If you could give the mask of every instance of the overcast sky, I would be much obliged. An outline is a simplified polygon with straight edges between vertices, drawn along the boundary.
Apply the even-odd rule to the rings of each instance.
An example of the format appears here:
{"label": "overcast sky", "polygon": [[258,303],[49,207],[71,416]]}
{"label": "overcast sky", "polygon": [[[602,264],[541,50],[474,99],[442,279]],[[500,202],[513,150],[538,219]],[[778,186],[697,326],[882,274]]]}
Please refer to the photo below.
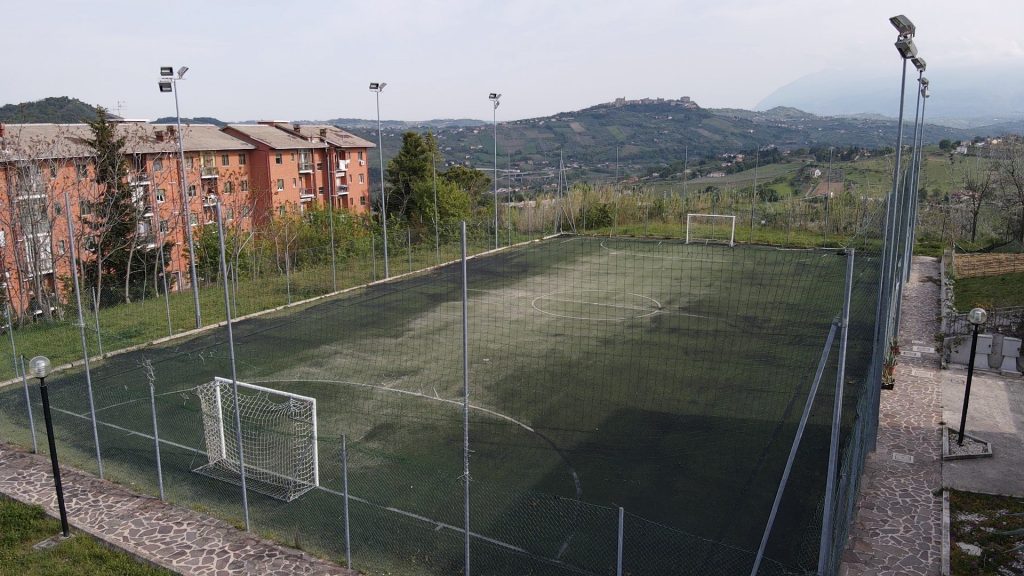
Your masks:
{"label": "overcast sky", "polygon": [[490,119],[489,91],[504,93],[498,119],[527,118],[582,108],[622,96],[629,98],[690,96],[704,107],[753,107],[773,90],[807,74],[830,68],[888,72],[898,86],[899,66],[888,16],[903,12],[917,24],[917,43],[930,68],[1024,60],[1023,0],[826,0],[617,0],[494,0],[234,1],[207,0],[7,1],[2,9],[4,25],[0,63],[0,105],[65,95],[113,108],[121,101],[125,117],[150,119],[174,113],[173,98],[156,90],[160,65],[191,67],[180,93],[183,116],[214,116],[225,120],[274,119],[376,118],[375,102],[366,85],[371,81],[387,81],[381,102],[383,119],[415,120],[462,117]]}

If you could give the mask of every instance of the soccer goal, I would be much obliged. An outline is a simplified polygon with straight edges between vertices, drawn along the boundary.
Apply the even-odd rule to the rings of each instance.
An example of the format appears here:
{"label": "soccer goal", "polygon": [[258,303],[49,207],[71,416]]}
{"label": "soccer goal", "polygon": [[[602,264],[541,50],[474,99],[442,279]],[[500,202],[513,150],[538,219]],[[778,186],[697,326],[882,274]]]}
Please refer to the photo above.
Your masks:
{"label": "soccer goal", "polygon": [[239,463],[243,460],[247,487],[259,493],[285,501],[291,501],[319,484],[316,405],[315,399],[238,381],[238,409],[242,432],[242,447],[238,445],[235,423],[234,400],[231,381],[220,377],[195,388],[201,405],[208,463],[193,471],[219,480],[241,484],[241,467]]}
{"label": "soccer goal", "polygon": [[686,243],[696,242],[705,243],[724,243],[734,247],[735,231],[735,216],[729,215],[705,214],[696,214],[688,213],[686,223]]}

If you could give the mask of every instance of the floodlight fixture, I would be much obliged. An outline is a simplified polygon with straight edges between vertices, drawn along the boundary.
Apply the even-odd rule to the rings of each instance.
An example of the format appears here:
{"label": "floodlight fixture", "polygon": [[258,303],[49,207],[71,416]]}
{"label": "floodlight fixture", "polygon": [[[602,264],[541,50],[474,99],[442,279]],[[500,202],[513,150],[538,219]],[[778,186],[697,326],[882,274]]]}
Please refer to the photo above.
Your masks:
{"label": "floodlight fixture", "polygon": [[917,56],[918,51],[911,37],[900,37],[895,44],[896,48],[904,59],[910,59]]}
{"label": "floodlight fixture", "polygon": [[178,79],[182,79],[187,71],[189,70],[189,67],[185,66],[183,66],[178,69]]}
{"label": "floodlight fixture", "polygon": [[166,67],[161,67],[160,70],[160,75],[165,77],[172,76],[173,74],[173,67],[168,66]]}
{"label": "floodlight fixture", "polygon": [[911,61],[919,72],[924,72],[926,69],[926,62],[922,57],[916,56],[912,58],[911,57]]}
{"label": "floodlight fixture", "polygon": [[968,313],[967,318],[970,323],[976,326],[984,324],[987,320],[987,312],[982,308],[978,307],[973,309]]}
{"label": "floodlight fixture", "polygon": [[500,99],[502,95],[503,94],[497,93],[491,93],[489,94],[489,98],[493,103],[493,105],[495,109],[500,105]]}
{"label": "floodlight fixture", "polygon": [[386,86],[388,84],[385,82],[381,83],[373,82],[369,84],[369,90],[380,93]]}
{"label": "floodlight fixture", "polygon": [[168,80],[160,80],[158,83],[160,92],[172,92],[173,90],[172,86],[172,82]]}
{"label": "floodlight fixture", "polygon": [[915,35],[916,29],[915,25],[906,16],[901,14],[901,15],[894,16],[889,19],[890,23],[895,27],[901,36],[913,37]]}
{"label": "floodlight fixture", "polygon": [[49,374],[51,367],[51,363],[50,359],[44,356],[35,356],[29,362],[29,371],[31,376],[37,378],[44,378]]}

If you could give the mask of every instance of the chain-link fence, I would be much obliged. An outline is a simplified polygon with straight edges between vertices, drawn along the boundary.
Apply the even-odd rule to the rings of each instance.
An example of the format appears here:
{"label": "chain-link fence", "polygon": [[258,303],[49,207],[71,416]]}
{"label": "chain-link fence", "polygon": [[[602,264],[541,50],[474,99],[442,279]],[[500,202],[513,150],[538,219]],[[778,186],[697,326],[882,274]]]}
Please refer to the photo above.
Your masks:
{"label": "chain-link fence", "polygon": [[[212,514],[299,548],[343,562],[364,573],[591,574],[776,574],[837,573],[866,451],[871,450],[877,422],[878,389],[895,323],[876,324],[895,303],[906,262],[895,207],[902,201],[842,198],[787,205],[784,213],[755,201],[752,218],[737,217],[736,247],[621,236],[684,236],[687,212],[749,213],[750,203],[705,194],[679,199],[578,190],[565,196],[502,206],[496,252],[493,221],[486,218],[458,227],[390,227],[386,282],[381,234],[371,226],[340,222],[329,240],[303,240],[298,229],[226,239],[226,262],[204,260],[200,305],[207,325],[233,314],[233,341],[221,326],[95,359],[87,373],[76,365],[50,379],[57,438],[65,462],[175,503]],[[230,418],[213,418],[197,393],[200,386],[236,371],[241,382],[317,399],[317,487],[288,502],[239,487],[246,465],[234,461],[237,480],[195,473],[211,461],[210,432],[236,433]],[[55,363],[72,360],[82,329],[90,352],[116,350],[191,329],[192,301],[154,289],[144,302],[93,308],[81,326],[63,327],[70,342]],[[16,380],[0,391],[0,432],[4,441],[41,448],[38,388],[21,379],[21,351],[35,351],[54,326],[15,332],[9,337]],[[289,432],[250,414],[242,421],[243,450],[280,450]],[[259,458],[292,458],[285,450]],[[537,242],[522,241],[575,230]],[[265,405],[283,402],[271,393]]]}

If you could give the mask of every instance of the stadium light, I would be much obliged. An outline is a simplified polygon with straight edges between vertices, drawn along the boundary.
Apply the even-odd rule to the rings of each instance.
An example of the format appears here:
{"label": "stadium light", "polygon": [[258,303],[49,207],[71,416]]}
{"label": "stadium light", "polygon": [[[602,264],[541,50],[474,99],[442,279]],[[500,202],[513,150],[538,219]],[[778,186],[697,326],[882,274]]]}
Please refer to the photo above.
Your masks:
{"label": "stadium light", "polygon": [[964,396],[961,419],[957,443],[962,446],[963,442],[970,395],[971,385],[975,362],[975,356],[977,348],[978,333],[980,326],[984,324],[987,320],[987,312],[983,309],[979,307],[971,310],[967,315],[967,319],[973,326],[973,331],[967,377]]}
{"label": "stadium light", "polygon": [[384,172],[385,168],[383,155],[382,140],[382,134],[380,110],[380,94],[386,86],[386,82],[378,83],[372,81],[369,85],[369,89],[376,94],[377,123],[378,131],[378,147],[380,163],[379,170],[381,189],[381,214],[383,237],[384,272],[385,278],[389,278],[388,237],[387,232],[387,207]]}
{"label": "stadium light", "polygon": [[896,48],[904,59],[910,59],[916,57],[918,52],[916,46],[911,37],[900,37],[895,44]]}
{"label": "stadium light", "polygon": [[46,356],[35,356],[29,362],[29,373],[39,380],[41,397],[53,473],[54,483],[60,517],[62,535],[66,538],[70,536],[59,465],[52,422],[52,418],[47,386],[45,380],[51,369],[51,362]]}
{"label": "stadium light", "polygon": [[890,23],[895,27],[901,36],[906,36],[913,37],[916,32],[916,27],[906,16],[901,14],[901,15],[894,16],[889,19]]}
{"label": "stadium light", "polygon": [[161,67],[161,76],[171,78],[159,81],[160,92],[173,92],[175,100],[175,115],[179,162],[179,187],[182,203],[182,216],[184,223],[184,232],[187,242],[189,257],[191,283],[193,292],[194,314],[196,328],[202,328],[201,311],[199,297],[198,279],[194,257],[195,251],[189,216],[190,212],[187,194],[187,176],[185,170],[185,165],[177,85],[177,81],[182,80],[185,74],[189,69],[186,65],[178,69],[177,77],[173,77],[173,67]]}
{"label": "stadium light", "polygon": [[493,183],[494,211],[494,221],[495,249],[499,248],[498,219],[497,166],[497,149],[496,126],[496,111],[500,104],[501,93],[489,93],[489,99],[493,105],[493,145],[494,149]]}
{"label": "stadium light", "polygon": [[924,72],[926,69],[926,62],[922,57],[916,56],[912,58],[911,57],[911,61],[919,72]]}

